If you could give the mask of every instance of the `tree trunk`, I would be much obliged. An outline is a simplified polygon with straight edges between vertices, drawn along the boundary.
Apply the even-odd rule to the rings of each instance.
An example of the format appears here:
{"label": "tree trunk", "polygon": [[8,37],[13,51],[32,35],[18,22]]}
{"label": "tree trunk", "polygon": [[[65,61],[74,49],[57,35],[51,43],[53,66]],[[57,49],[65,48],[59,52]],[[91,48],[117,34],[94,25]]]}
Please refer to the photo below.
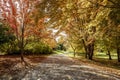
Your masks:
{"label": "tree trunk", "polygon": [[117,52],[118,62],[120,62],[120,48],[117,48]]}
{"label": "tree trunk", "polygon": [[21,35],[21,40],[20,44],[21,46],[20,45],[21,56],[21,60],[24,61],[24,55],[23,57],[24,51],[24,25],[23,23],[21,30],[22,34]]}
{"label": "tree trunk", "polygon": [[73,54],[75,58],[76,55],[76,51],[77,47],[75,47],[70,43],[71,48],[73,49]]}
{"label": "tree trunk", "polygon": [[76,55],[76,53],[74,49],[74,58]]}
{"label": "tree trunk", "polygon": [[85,58],[89,58],[91,61],[93,59],[94,49],[94,42],[86,46],[85,42],[82,38],[82,41],[84,46],[85,54]]}
{"label": "tree trunk", "polygon": [[111,55],[110,50],[107,50],[109,58],[109,60],[113,60],[112,59]]}
{"label": "tree trunk", "polygon": [[91,47],[90,44],[88,45],[87,46],[88,57],[90,60],[91,56],[90,58],[91,50],[90,52],[91,48],[90,50]]}
{"label": "tree trunk", "polygon": [[74,57],[76,57],[76,49],[78,48],[74,48]]}
{"label": "tree trunk", "polygon": [[23,61],[25,61],[24,58],[24,54],[23,56],[24,52],[21,48],[21,61],[25,62]]}
{"label": "tree trunk", "polygon": [[89,44],[87,48],[88,48],[88,56],[91,61],[93,59],[94,47],[94,43],[90,43],[92,44]]}
{"label": "tree trunk", "polygon": [[27,64],[27,63],[24,59],[24,47],[23,42],[22,40],[20,50],[21,56],[20,54],[21,62],[23,62],[26,66]]}
{"label": "tree trunk", "polygon": [[83,47],[84,45],[85,54],[85,58],[89,57],[88,56],[88,52],[87,47],[85,43],[84,39],[82,39]]}
{"label": "tree trunk", "polygon": [[21,58],[21,61],[26,65],[24,66],[28,66],[27,62],[24,60],[24,26],[25,28],[24,24],[24,20],[23,23],[21,27],[21,35],[20,46],[21,57],[20,55]]}
{"label": "tree trunk", "polygon": [[22,46],[21,50],[21,54],[20,59],[21,57],[21,62],[23,62],[25,66],[28,66],[28,63],[25,61],[24,56],[24,48]]}
{"label": "tree trunk", "polygon": [[91,46],[91,50],[90,59],[92,60],[93,59],[94,47],[94,42]]}

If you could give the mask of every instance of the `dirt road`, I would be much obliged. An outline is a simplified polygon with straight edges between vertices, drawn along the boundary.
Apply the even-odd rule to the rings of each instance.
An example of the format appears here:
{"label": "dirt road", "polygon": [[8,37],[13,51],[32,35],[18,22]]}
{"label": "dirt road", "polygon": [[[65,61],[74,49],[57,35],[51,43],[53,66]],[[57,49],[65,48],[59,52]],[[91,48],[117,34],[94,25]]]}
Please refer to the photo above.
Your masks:
{"label": "dirt road", "polygon": [[[12,66],[12,69],[14,70],[7,70],[9,71],[5,73],[3,70],[4,73],[0,75],[0,80],[120,80],[120,77],[114,74],[112,74],[106,71],[102,70],[99,68],[88,65],[87,65],[83,62],[77,61],[69,57],[64,55],[65,54],[56,54],[43,58],[39,57],[35,57],[33,60],[32,57],[29,57],[25,59],[32,63],[35,63],[34,67],[25,69],[19,68],[18,67],[20,66],[16,65]],[[2,73],[2,68],[1,71]]]}

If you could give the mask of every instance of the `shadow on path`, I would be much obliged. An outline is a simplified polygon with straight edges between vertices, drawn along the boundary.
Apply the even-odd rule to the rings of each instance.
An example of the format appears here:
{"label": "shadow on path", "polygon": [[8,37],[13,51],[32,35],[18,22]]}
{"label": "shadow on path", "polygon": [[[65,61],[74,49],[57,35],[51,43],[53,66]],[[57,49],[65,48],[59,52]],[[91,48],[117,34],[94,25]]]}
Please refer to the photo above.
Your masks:
{"label": "shadow on path", "polygon": [[[18,69],[18,72],[16,69],[16,74],[14,71],[10,73],[4,73],[4,74],[0,76],[0,80],[119,80],[120,78],[120,77],[114,74],[111,74],[105,71],[101,70],[99,70],[99,68],[91,66],[89,66],[85,64],[84,63],[79,61],[79,62],[69,57],[64,55],[65,54],[55,54],[48,56],[44,56],[40,57],[42,56],[31,57],[27,57],[26,60],[34,64],[35,64],[34,67],[26,69],[21,69],[23,68]],[[17,68],[20,66],[15,66],[17,65],[11,67],[15,68]],[[14,74],[12,73],[14,72]]]}

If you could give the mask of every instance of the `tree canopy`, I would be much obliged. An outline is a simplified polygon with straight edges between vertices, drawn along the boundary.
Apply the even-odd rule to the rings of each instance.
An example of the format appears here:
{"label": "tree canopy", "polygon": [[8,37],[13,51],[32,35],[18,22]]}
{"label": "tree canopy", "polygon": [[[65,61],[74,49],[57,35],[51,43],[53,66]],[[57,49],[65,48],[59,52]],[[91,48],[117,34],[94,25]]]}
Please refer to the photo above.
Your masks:
{"label": "tree canopy", "polygon": [[[63,33],[67,36],[66,37],[65,41],[61,36],[61,41],[65,42],[72,47],[74,51],[77,50],[81,50],[85,53],[85,57],[92,60],[93,58],[94,52],[100,49],[105,49],[103,50],[110,52],[115,50],[118,56],[118,61],[120,62],[120,11],[120,0],[69,0],[20,0],[0,0],[0,11],[1,19],[4,19],[11,29],[16,38],[15,42],[22,54],[24,53],[25,46],[31,42],[32,41],[37,42],[42,41],[40,42],[47,43],[50,47],[54,48],[57,44],[56,37],[59,36],[60,38],[60,34]],[[56,30],[58,31],[53,35],[55,29]],[[4,34],[5,33],[1,34],[4,35]]]}

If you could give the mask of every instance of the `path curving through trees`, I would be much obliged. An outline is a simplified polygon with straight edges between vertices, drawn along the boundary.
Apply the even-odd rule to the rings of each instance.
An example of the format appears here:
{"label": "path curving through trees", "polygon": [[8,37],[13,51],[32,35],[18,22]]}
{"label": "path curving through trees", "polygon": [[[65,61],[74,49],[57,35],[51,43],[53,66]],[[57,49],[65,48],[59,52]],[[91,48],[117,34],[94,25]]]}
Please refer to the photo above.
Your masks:
{"label": "path curving through trees", "polygon": [[11,72],[4,73],[0,75],[0,80],[119,80],[120,78],[120,77],[112,73],[110,73],[106,71],[102,70],[99,68],[89,65],[85,64],[84,62],[78,61],[69,57],[64,55],[65,54],[54,54],[52,55],[47,57],[43,59],[44,58],[37,57],[33,59],[29,57],[28,59],[28,57],[25,59],[32,63],[33,60],[34,62],[34,67],[25,69],[20,69],[22,68],[16,69],[18,66],[14,65],[13,70],[9,71]]}

